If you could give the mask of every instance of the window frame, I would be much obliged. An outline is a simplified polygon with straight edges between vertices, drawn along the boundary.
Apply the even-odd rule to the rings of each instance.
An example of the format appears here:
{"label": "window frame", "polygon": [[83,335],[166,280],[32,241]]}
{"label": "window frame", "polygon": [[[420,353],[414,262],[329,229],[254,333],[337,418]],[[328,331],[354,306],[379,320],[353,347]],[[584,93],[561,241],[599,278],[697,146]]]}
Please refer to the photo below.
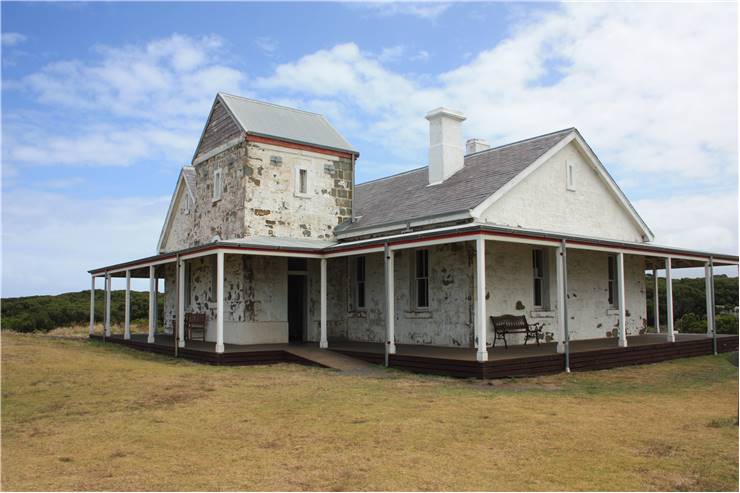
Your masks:
{"label": "window frame", "polygon": [[618,291],[619,287],[618,285],[619,281],[618,276],[617,256],[609,254],[607,258],[607,301],[610,308],[615,309],[619,309],[619,304]]}
{"label": "window frame", "polygon": [[566,189],[569,191],[576,191],[575,178],[575,174],[574,163],[570,161],[565,161],[566,175]]}
{"label": "window frame", "polygon": [[[412,258],[413,279],[412,286],[413,295],[412,300],[412,306],[415,311],[425,311],[430,309],[430,304],[429,273],[429,249],[415,249]],[[424,293],[424,298],[425,304],[420,303],[420,293]],[[420,256],[423,258],[422,263],[419,262]],[[421,264],[422,268],[421,273],[419,268]]]}
{"label": "window frame", "polygon": [[367,270],[367,260],[365,255],[354,257],[353,284],[353,307],[355,310],[362,311],[367,309],[367,284],[366,280]]}
{"label": "window frame", "polygon": [[307,198],[311,196],[310,191],[310,180],[309,163],[305,162],[301,162],[296,166],[294,174],[294,195],[297,197]]}
{"label": "window frame", "polygon": [[212,201],[215,202],[220,201],[222,197],[223,187],[223,174],[221,168],[215,168],[213,174],[213,192]]}
{"label": "window frame", "polygon": [[[536,309],[543,310],[547,308],[546,285],[547,281],[545,255],[545,250],[541,248],[532,248],[532,255],[533,297],[533,307]],[[539,284],[539,304],[538,301],[538,292],[537,288]],[[537,264],[538,258],[539,256],[539,267]]]}

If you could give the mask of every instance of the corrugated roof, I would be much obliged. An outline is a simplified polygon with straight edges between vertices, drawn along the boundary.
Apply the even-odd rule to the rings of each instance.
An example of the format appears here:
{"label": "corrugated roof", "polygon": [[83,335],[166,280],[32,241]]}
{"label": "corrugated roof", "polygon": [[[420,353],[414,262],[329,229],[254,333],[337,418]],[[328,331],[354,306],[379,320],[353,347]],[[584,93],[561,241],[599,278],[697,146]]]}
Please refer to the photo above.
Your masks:
{"label": "corrugated roof", "polygon": [[508,144],[465,156],[464,167],[443,182],[432,186],[428,185],[428,166],[396,175],[356,185],[354,199],[355,216],[360,218],[351,224],[344,224],[337,228],[338,234],[371,227],[404,222],[428,217],[467,211],[478,205],[502,187],[575,129],[571,128]]}
{"label": "corrugated roof", "polygon": [[292,249],[321,249],[331,247],[338,243],[333,241],[310,239],[302,239],[282,237],[256,236],[249,237],[225,240],[220,243],[229,244],[237,244],[241,246],[245,246]]}
{"label": "corrugated roof", "polygon": [[357,153],[350,143],[333,127],[323,115],[219,92],[219,95],[242,128],[248,133],[285,139],[296,142],[310,144],[333,149]]}

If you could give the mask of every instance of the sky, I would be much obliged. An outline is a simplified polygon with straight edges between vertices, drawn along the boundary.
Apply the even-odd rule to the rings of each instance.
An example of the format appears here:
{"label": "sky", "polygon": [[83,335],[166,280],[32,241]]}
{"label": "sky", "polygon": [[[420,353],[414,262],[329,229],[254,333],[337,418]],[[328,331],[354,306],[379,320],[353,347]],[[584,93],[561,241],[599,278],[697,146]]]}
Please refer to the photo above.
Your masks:
{"label": "sky", "polygon": [[425,165],[428,141],[426,111],[443,105],[465,113],[464,137],[484,138],[496,145],[573,126],[578,128],[656,235],[657,244],[733,254],[738,253],[737,70],[737,11],[733,4],[383,3],[2,3],[2,297],[54,293],[89,289],[89,269],[153,254],[180,167],[189,164],[216,92],[223,91],[322,113],[362,153],[356,169],[359,182]]}

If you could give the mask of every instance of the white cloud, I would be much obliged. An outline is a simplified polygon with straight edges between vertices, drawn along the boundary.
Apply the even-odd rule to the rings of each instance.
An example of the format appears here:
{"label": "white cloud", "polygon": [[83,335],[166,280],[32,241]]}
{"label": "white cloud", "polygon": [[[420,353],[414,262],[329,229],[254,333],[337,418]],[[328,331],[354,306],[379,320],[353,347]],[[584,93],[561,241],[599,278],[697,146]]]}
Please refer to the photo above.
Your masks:
{"label": "white cloud", "polygon": [[431,56],[429,52],[425,50],[419,50],[416,54],[411,57],[412,62],[413,61],[424,61],[424,62],[429,60]]}
{"label": "white cloud", "polygon": [[130,117],[161,122],[170,118],[203,118],[218,91],[241,92],[247,76],[235,68],[216,62],[222,58],[222,40],[214,35],[195,38],[175,34],[167,38],[156,40],[143,45],[129,45],[119,48],[104,46],[97,47],[98,60],[90,63],[74,60],[55,62],[23,79],[23,83],[41,102],[80,110],[102,112],[121,117]]}
{"label": "white cloud", "polygon": [[673,246],[702,251],[712,251],[737,254],[738,248],[738,196],[736,191],[721,191],[717,192],[677,194],[673,196],[639,200],[634,205],[644,219],[651,227],[656,237],[656,244]]}
{"label": "white cloud", "polygon": [[370,11],[379,16],[393,16],[400,15],[411,16],[427,20],[435,20],[450,7],[450,3],[434,2],[416,2],[402,1],[398,2],[384,1],[386,2],[358,3],[350,4]]}
{"label": "white cloud", "polygon": [[[414,79],[391,70],[350,42],[278,66],[273,75],[256,81],[259,88],[287,92],[304,101],[313,98],[337,100],[367,121],[363,136],[390,150],[402,159],[418,162],[425,156],[426,130],[425,111],[441,105],[458,108],[467,115],[465,133],[494,142],[505,142],[576,125],[611,169],[659,176],[663,182],[695,180],[706,185],[736,175],[737,93],[735,5],[665,5],[567,4],[556,10],[538,14],[516,25],[506,39],[453,70],[425,79]],[[699,28],[711,24],[712,30]]]}
{"label": "white cloud", "polygon": [[384,47],[381,51],[377,56],[378,60],[384,63],[400,61],[406,49],[401,45],[391,47]]}
{"label": "white cloud", "polygon": [[267,56],[273,56],[278,49],[279,45],[278,41],[272,38],[268,37],[258,37],[255,41],[255,43],[260,50]]}
{"label": "white cloud", "polygon": [[154,254],[169,197],[148,198],[76,199],[57,193],[24,189],[4,193],[2,214],[3,224],[3,296],[14,296],[60,292],[83,289],[89,287],[89,269]]}
{"label": "white cloud", "polygon": [[10,47],[15,46],[24,42],[28,39],[26,36],[20,33],[14,32],[5,32],[7,33],[2,33],[1,38],[0,37],[2,46],[6,47]]}
{"label": "white cloud", "polygon": [[[96,58],[89,62],[74,60],[57,61],[24,78],[11,88],[27,88],[36,99],[59,113],[58,119],[51,125],[48,117],[43,121],[15,114],[4,115],[3,158],[21,164],[117,166],[131,164],[144,159],[163,159],[178,165],[190,158],[214,97],[218,90],[245,94],[246,74],[217,60],[228,58],[222,50],[223,42],[216,35],[193,38],[176,34],[144,44],[119,47],[99,46],[95,49]],[[95,121],[95,125],[77,123],[67,126],[59,124],[68,113],[77,116],[77,121]]]}

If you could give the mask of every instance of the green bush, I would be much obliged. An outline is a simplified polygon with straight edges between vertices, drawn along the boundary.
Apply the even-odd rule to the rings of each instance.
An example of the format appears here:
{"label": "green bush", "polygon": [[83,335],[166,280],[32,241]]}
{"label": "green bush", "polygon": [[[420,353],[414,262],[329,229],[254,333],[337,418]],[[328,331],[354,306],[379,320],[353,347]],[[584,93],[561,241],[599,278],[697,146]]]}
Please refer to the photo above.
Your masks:
{"label": "green bush", "polygon": [[[41,331],[46,332],[57,327],[89,323],[90,290],[69,293],[53,296],[36,296],[2,299],[1,322],[2,329],[23,332]],[[148,320],[148,292],[131,291],[131,320]],[[111,323],[123,323],[124,319],[125,291],[111,291]],[[104,290],[95,290],[95,318],[97,322],[102,322],[104,314]],[[158,300],[158,317],[161,324],[164,311],[163,306],[163,296],[159,295]]]}
{"label": "green bush", "polygon": [[716,315],[716,329],[718,334],[738,334],[738,328],[739,324],[737,316],[730,314],[725,314],[721,315]]}

